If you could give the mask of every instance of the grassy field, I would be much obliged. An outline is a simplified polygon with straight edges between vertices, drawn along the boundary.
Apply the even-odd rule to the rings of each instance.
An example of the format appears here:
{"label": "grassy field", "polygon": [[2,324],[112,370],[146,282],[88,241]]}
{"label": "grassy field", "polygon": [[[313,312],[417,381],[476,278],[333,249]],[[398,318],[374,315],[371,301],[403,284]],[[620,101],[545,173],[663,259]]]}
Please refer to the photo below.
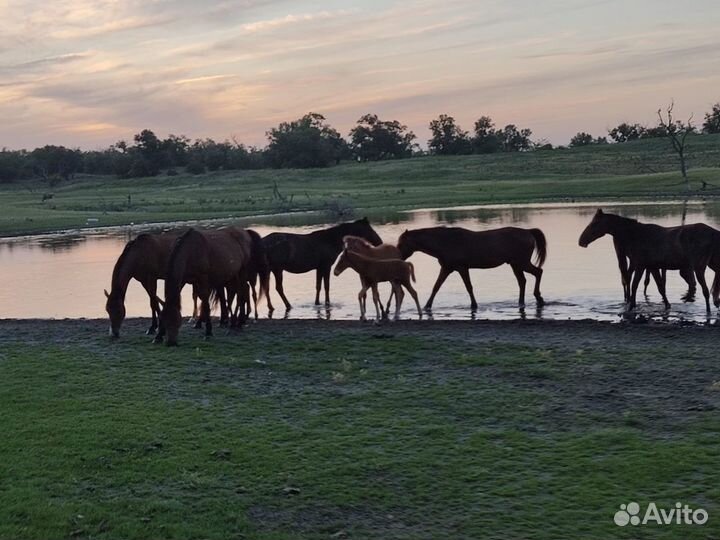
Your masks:
{"label": "grassy field", "polygon": [[[261,321],[240,332],[203,341],[193,330],[184,327],[179,348],[154,347],[142,333],[145,321],[129,321],[127,337],[111,343],[105,336],[106,321],[0,321],[0,538],[251,539],[602,538],[717,538],[720,534],[720,436],[717,328],[537,322],[466,323],[421,322],[386,325],[317,321]],[[672,507],[677,500],[709,511],[707,525],[616,527],[611,519],[621,504],[632,501]]]}
{"label": "grassy field", "polygon": [[[359,214],[387,215],[396,210],[432,206],[541,201],[676,198],[687,195],[675,159],[666,140],[656,139],[623,144],[539,152],[451,157],[432,157],[366,164],[350,163],[319,170],[272,170],[219,172],[196,176],[184,175],[125,180],[112,177],[79,178],[52,188],[40,183],[20,183],[0,186],[0,236],[88,226],[88,219],[96,219],[98,226],[208,218],[221,218],[309,210],[327,211],[333,217],[339,209],[352,208]],[[694,137],[689,143],[693,197],[717,197],[720,193],[720,135]],[[273,195],[276,184],[282,197]],[[701,191],[702,182],[708,182],[710,186]],[[45,194],[52,194],[52,199],[42,200]]]}

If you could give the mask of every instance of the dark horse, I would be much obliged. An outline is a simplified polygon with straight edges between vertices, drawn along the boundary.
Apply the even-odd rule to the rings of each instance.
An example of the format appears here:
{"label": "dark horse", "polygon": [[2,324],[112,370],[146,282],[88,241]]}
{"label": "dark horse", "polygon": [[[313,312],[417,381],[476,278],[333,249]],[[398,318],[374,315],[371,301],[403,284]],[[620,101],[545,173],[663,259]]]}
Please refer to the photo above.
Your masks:
{"label": "dark horse", "polygon": [[160,318],[160,327],[155,341],[160,343],[166,334],[168,345],[176,345],[181,321],[180,292],[185,283],[193,283],[201,302],[201,318],[205,323],[205,336],[212,336],[212,330],[210,312],[210,295],[212,291],[226,287],[233,290],[244,302],[249,268],[255,269],[260,277],[259,298],[267,293],[269,273],[265,251],[261,238],[255,231],[232,227],[228,227],[219,230],[201,231],[190,229],[177,240],[168,261],[167,276],[165,280],[165,305]]}
{"label": "dark horse", "polygon": [[[469,268],[493,268],[506,263],[511,265],[519,285],[519,305],[524,308],[524,300],[526,280],[524,272],[532,274],[535,278],[534,294],[538,307],[544,306],[544,301],[540,292],[540,283],[543,272],[541,268],[546,258],[547,246],[545,237],[541,230],[510,227],[478,232],[456,227],[434,227],[405,231],[398,240],[398,248],[405,259],[418,250],[438,259],[441,269],[431,294],[425,306],[425,310],[430,310],[435,296],[446,279],[452,272],[457,271],[460,275],[470,296],[472,310],[478,309],[469,274]],[[535,264],[530,261],[535,250],[537,252]]]}
{"label": "dark horse", "polygon": [[[325,304],[330,305],[329,282],[332,266],[343,248],[343,237],[349,235],[361,237],[376,245],[382,244],[382,240],[372,227],[366,217],[355,221],[344,223],[325,229],[305,234],[283,233],[272,233],[263,238],[270,267],[275,279],[276,289],[284,303],[287,311],[292,307],[284,293],[283,284],[283,272],[286,271],[298,274],[316,270],[316,291],[315,304],[320,305],[320,292],[323,281],[325,289]],[[274,308],[268,294],[268,308],[272,312]]]}
{"label": "dark horse", "polygon": [[159,315],[161,310],[157,297],[157,280],[165,278],[168,260],[173,246],[179,235],[178,233],[166,233],[158,234],[142,233],[126,244],[125,248],[116,263],[113,270],[110,294],[105,289],[106,303],[106,310],[110,319],[110,336],[119,338],[121,326],[126,314],[124,304],[126,293],[130,280],[134,278],[141,283],[149,296],[152,319],[151,326],[146,333],[154,334],[157,328]]}
{"label": "dark horse", "polygon": [[[644,273],[649,270],[653,276],[666,308],[670,306],[665,289],[665,281],[661,273],[664,270],[681,270],[681,274],[686,280],[691,282],[691,290],[694,284],[693,272],[701,286],[707,302],[709,293],[704,276],[705,267],[700,271],[699,266],[694,268],[680,240],[682,230],[688,244],[693,244],[700,230],[697,225],[688,225],[676,227],[665,227],[654,224],[641,223],[634,219],[606,213],[599,208],[592,220],[579,237],[579,246],[584,247],[606,234],[612,234],[624,287],[627,283],[626,301],[630,310],[636,306],[636,294],[639,283]],[[627,267],[625,260],[626,256],[629,261]]]}

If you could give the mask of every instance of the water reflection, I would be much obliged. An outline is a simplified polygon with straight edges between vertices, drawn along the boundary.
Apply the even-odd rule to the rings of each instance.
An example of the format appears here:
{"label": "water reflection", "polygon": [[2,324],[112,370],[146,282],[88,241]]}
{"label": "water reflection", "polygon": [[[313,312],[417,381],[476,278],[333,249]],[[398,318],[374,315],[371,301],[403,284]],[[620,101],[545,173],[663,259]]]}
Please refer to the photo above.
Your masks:
{"label": "water reflection", "polygon": [[[382,211],[368,214],[385,242],[394,242],[405,229],[447,224],[480,230],[509,225],[541,228],[548,239],[548,257],[542,281],[542,292],[548,303],[539,310],[531,297],[522,311],[517,304],[518,283],[508,266],[487,270],[471,270],[471,276],[479,306],[475,312],[470,310],[470,300],[459,275],[451,274],[437,295],[432,311],[423,316],[428,319],[591,319],[617,321],[623,316],[622,292],[611,239],[603,237],[586,249],[578,248],[577,239],[599,205],[608,211],[667,226],[681,224],[683,204],[595,204],[589,205],[551,205],[503,206],[449,209],[428,209],[411,212]],[[144,230],[169,230],[173,225],[119,227],[96,234],[86,231],[69,234],[0,239],[0,261],[4,282],[0,290],[0,317],[17,318],[54,317],[105,317],[103,288],[108,288],[113,266],[125,243]],[[332,279],[330,307],[313,305],[315,281],[314,274],[285,274],[285,289],[294,308],[287,313],[277,309],[274,318],[359,319],[357,296],[360,286],[358,276],[348,272]],[[676,272],[668,272],[668,295],[673,306],[667,312],[652,284],[647,299],[640,301],[633,321],[654,320],[707,322],[703,300],[685,304],[680,299],[686,287]],[[192,222],[193,226],[216,227],[231,223],[253,228],[263,235],[276,230],[307,232],[325,225],[329,218],[320,212],[219,221]],[[414,263],[421,304],[426,301],[439,272],[439,264],[430,257],[417,252],[410,260]],[[687,223],[705,222],[720,229],[720,203],[687,205]],[[129,316],[149,316],[147,297],[139,284],[133,282],[128,290],[127,311]],[[417,319],[413,302],[406,297],[401,314],[402,318]],[[192,304],[187,289],[183,294],[183,305],[188,309]],[[268,316],[265,305],[259,309],[261,317]],[[382,287],[381,293],[385,299],[389,288]],[[279,300],[271,284],[272,299]],[[710,324],[718,324],[713,312]]]}

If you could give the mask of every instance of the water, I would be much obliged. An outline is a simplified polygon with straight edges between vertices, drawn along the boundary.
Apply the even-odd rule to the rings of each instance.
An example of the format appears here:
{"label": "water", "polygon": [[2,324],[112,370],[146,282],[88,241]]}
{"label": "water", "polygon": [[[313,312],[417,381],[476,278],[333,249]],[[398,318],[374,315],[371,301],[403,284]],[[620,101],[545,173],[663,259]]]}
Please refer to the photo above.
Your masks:
{"label": "water", "polygon": [[[387,216],[372,220],[375,227],[385,242],[395,242],[403,230],[445,224],[481,230],[509,225],[542,228],[548,240],[548,253],[541,289],[547,303],[543,311],[536,311],[532,290],[534,277],[527,275],[526,313],[520,313],[517,304],[518,284],[509,266],[488,270],[472,270],[471,275],[479,308],[474,314],[469,310],[469,299],[459,275],[450,275],[435,299],[432,316],[436,319],[515,319],[523,316],[529,318],[618,320],[623,308],[621,287],[611,238],[604,237],[583,250],[577,243],[580,233],[591,219],[597,205],[552,204],[548,205],[504,206],[473,208],[430,209]],[[103,288],[109,289],[112,269],[126,242],[140,231],[135,227],[100,232],[37,236],[0,240],[0,268],[3,278],[0,290],[0,318],[105,318]],[[292,318],[356,319],[360,315],[357,300],[359,278],[350,269],[338,278],[331,277],[331,308],[313,306],[315,279],[314,273],[298,275],[286,273],[284,282],[286,294],[293,305]],[[649,317],[705,321],[704,302],[682,303],[680,298],[687,287],[676,272],[668,272],[668,297],[673,305],[669,313],[663,310],[655,285],[651,284],[647,301],[639,294],[639,312]],[[654,204],[604,205],[604,210],[668,226],[681,224],[682,204]],[[307,232],[322,226],[323,217],[314,215],[276,219],[259,218],[243,225],[250,226],[263,235],[273,231]],[[439,271],[437,261],[417,252],[410,260],[414,263],[421,305],[427,299]],[[720,229],[720,206],[716,204],[694,204],[687,207],[687,223],[704,222]],[[128,291],[126,304],[128,316],[149,316],[148,298],[140,285],[133,280]],[[403,318],[416,318],[417,314],[410,295],[406,295],[402,313]],[[275,317],[284,317],[282,303],[272,284],[273,301],[276,307]],[[192,305],[187,286],[183,294],[183,311],[189,313]],[[387,299],[389,286],[381,286],[382,298]],[[264,304],[260,310],[261,317],[268,315]],[[714,277],[708,272],[708,282]]]}

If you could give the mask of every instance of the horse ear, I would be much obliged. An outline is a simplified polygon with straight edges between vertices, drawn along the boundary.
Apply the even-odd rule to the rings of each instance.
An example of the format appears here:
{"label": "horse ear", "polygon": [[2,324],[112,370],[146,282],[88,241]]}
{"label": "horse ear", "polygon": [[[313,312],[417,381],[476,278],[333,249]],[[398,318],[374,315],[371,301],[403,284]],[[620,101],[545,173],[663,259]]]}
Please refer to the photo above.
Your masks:
{"label": "horse ear", "polygon": [[106,298],[110,298],[108,297],[110,296],[107,290],[105,289],[104,288],[104,293]]}
{"label": "horse ear", "polygon": [[361,220],[362,222],[369,223],[369,219],[367,217],[363,217]]}
{"label": "horse ear", "polygon": [[599,215],[603,215],[603,212],[601,208],[598,208],[596,214]]}

